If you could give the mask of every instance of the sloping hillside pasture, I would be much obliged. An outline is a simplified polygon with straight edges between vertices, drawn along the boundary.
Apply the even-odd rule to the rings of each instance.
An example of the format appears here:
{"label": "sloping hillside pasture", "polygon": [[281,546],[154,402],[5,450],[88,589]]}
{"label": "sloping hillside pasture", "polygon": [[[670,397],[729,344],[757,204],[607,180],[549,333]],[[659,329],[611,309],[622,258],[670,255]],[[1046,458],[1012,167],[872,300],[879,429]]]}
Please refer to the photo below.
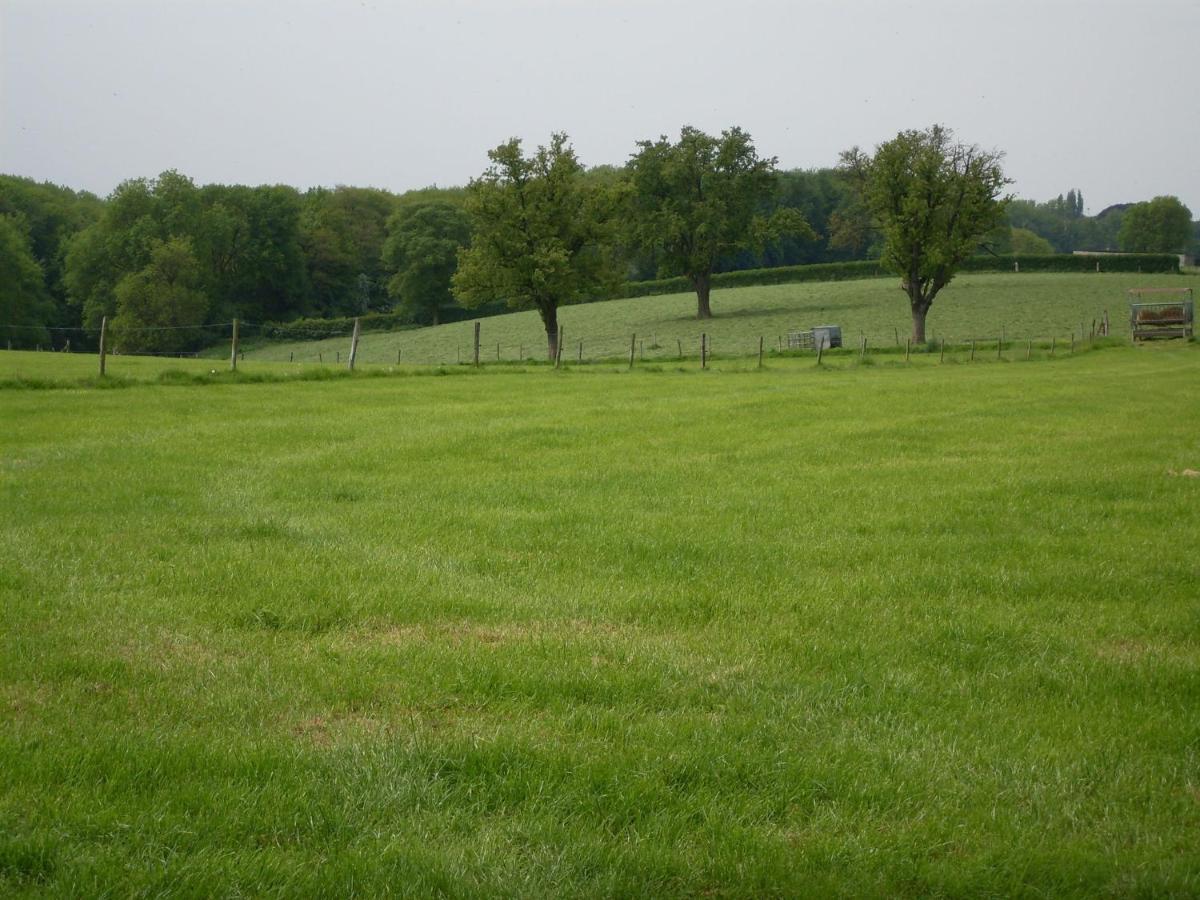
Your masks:
{"label": "sloping hillside pasture", "polygon": [[[739,288],[714,292],[718,317],[703,324],[694,319],[694,296],[687,294],[647,297],[568,307],[560,311],[566,332],[564,363],[572,366],[579,357],[579,341],[583,341],[583,361],[589,365],[627,366],[631,334],[637,334],[636,361],[689,368],[698,366],[701,331],[707,333],[716,367],[727,370],[756,366],[760,335],[769,360],[776,361],[780,336],[818,324],[841,324],[846,344],[844,352],[825,356],[826,365],[841,365],[855,358],[860,337],[867,336],[869,356],[901,353],[910,326],[903,297],[892,278],[859,281]],[[948,360],[967,358],[966,343],[976,338],[991,358],[999,335],[1006,336],[1006,359],[1024,359],[1033,340],[1032,357],[1046,356],[1052,338],[1066,348],[1073,332],[1078,338],[1108,309],[1114,344],[1129,339],[1126,289],[1138,286],[1187,287],[1195,282],[1179,276],[1032,274],[961,276],[944,292],[931,313],[930,335],[948,340]],[[472,361],[473,322],[461,322],[437,327],[389,333],[367,333],[361,339],[357,366],[363,371],[423,372],[431,365],[452,366]],[[262,341],[258,327],[244,324],[239,380],[333,377],[346,367],[350,335],[299,343]],[[199,359],[121,355],[108,357],[109,386],[131,381],[234,380],[228,374],[229,345],[217,345]],[[482,319],[481,363],[495,365],[497,343],[503,364],[545,362],[545,337],[536,313],[527,311]],[[0,387],[12,383],[96,382],[97,363],[95,353],[33,354],[0,352]]]}
{"label": "sloping hillside pasture", "polygon": [[[692,293],[646,297],[565,307],[559,313],[566,337],[565,360],[576,360],[582,339],[584,360],[627,357],[632,333],[640,337],[639,353],[650,359],[672,360],[678,357],[680,341],[686,356],[698,356],[701,332],[707,333],[718,356],[743,356],[756,353],[760,335],[769,349],[777,346],[779,336],[821,324],[840,324],[847,342],[856,343],[863,334],[872,348],[894,347],[912,332],[907,303],[895,277],[841,282],[764,286],[713,291],[714,319],[701,323],[695,319],[696,300]],[[1079,338],[1108,309],[1114,336],[1129,337],[1126,289],[1136,286],[1194,286],[1195,280],[1174,275],[1102,274],[1002,274],[959,276],[936,300],[929,318],[929,336],[960,342],[1004,336],[1016,340],[1068,340],[1073,331]],[[365,363],[394,364],[399,349],[401,363],[448,364],[472,358],[473,322],[462,322],[411,331],[365,335],[358,356]],[[481,320],[482,361],[495,361],[498,343],[502,360],[545,359],[547,341],[537,313],[529,311]],[[247,343],[247,360],[316,362],[319,353],[329,363],[340,352],[344,361],[350,339],[343,335],[323,341],[270,344],[254,349]],[[245,330],[253,341],[254,328]]]}
{"label": "sloping hillside pasture", "polygon": [[[492,372],[516,376],[549,368],[545,360],[497,364],[483,360],[478,370],[468,363],[441,365],[362,363],[351,373],[344,362],[279,362],[250,358],[240,361],[236,371],[231,371],[227,360],[166,357],[109,356],[106,377],[98,377],[98,361],[95,353],[0,352],[0,390],[86,388],[115,389],[152,383],[170,385],[233,384],[440,376],[475,377]],[[906,360],[903,348],[870,348],[864,356],[856,345],[823,352],[819,370],[878,365],[885,367],[925,367],[943,364],[1041,361],[1123,346],[1125,341],[1116,337],[1077,344],[1073,352],[1065,341],[1053,348],[1048,340],[1029,347],[1022,341],[1008,341],[998,357],[996,344],[980,345],[973,358],[969,345],[946,346],[945,351],[915,352]],[[801,373],[818,371],[815,351],[786,351],[781,354],[772,350],[765,353],[763,367],[782,372]],[[654,372],[701,372],[702,366],[698,353],[683,359],[635,359],[636,369]],[[628,345],[623,355],[578,366],[573,362],[563,363],[563,369],[585,376],[628,372]],[[752,355],[708,357],[708,371],[731,374],[758,370],[757,345]]]}
{"label": "sloping hillside pasture", "polygon": [[1200,469],[1200,352],[1194,344],[1120,348],[1024,364],[815,367],[790,360],[756,371],[496,371],[454,378],[354,378],[335,381],[0,391],[0,893],[39,895],[744,895],[1196,895],[1200,890],[1200,481],[1182,473]]}

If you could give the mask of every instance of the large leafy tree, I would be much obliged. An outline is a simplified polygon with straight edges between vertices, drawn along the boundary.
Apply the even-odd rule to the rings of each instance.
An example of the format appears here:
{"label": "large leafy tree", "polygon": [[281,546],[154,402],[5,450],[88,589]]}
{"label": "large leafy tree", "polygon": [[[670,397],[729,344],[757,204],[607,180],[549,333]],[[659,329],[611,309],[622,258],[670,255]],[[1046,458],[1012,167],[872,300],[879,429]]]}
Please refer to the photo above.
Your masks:
{"label": "large leafy tree", "polygon": [[21,222],[14,216],[0,215],[0,339],[19,347],[49,343],[49,333],[44,327],[53,310],[49,296],[44,286],[43,271],[33,254],[29,237]]}
{"label": "large leafy tree", "polygon": [[223,320],[231,317],[282,320],[305,312],[308,295],[308,282],[300,233],[301,196],[294,188],[281,185],[246,186],[236,185],[207,185],[202,189],[203,211],[194,231],[183,235],[192,236],[196,257],[201,269],[201,284],[210,297],[212,315]]}
{"label": "large leafy tree", "polygon": [[69,300],[79,309],[84,324],[94,328],[103,316],[117,315],[117,286],[125,277],[142,272],[151,262],[155,249],[175,238],[186,239],[196,269],[190,280],[209,298],[208,313],[215,318],[285,319],[303,313],[308,294],[304,258],[300,244],[300,196],[293,188],[282,186],[257,187],[214,185],[198,187],[187,177],[171,170],[154,179],[137,179],[122,183],[109,198],[98,221],[71,238],[66,255],[64,282]]}
{"label": "large leafy tree", "polygon": [[438,324],[440,308],[453,301],[450,282],[457,268],[458,250],[469,245],[471,234],[470,218],[461,205],[441,200],[402,204],[387,223],[388,236],[383,246],[382,257],[385,268],[393,273],[387,283],[388,294],[416,318]]}
{"label": "large leafy tree", "polygon": [[396,207],[397,197],[381,189],[340,186],[334,189],[316,188],[309,191],[303,197],[304,210],[301,219],[301,242],[316,311],[329,315],[358,314],[387,304],[384,286],[386,275],[380,254],[386,237],[386,222]]}
{"label": "large leafy tree", "polygon": [[1053,253],[1053,248],[1048,240],[1027,229],[1021,228],[1010,228],[1010,243],[1009,252],[1017,256],[1047,255]]}
{"label": "large leafy tree", "polygon": [[720,261],[748,248],[760,252],[769,240],[785,233],[809,237],[814,235],[795,208],[784,208],[771,215],[764,214],[776,193],[775,158],[759,158],[749,134],[734,126],[716,138],[691,127],[684,127],[676,143],[664,136],[656,141],[642,141],[627,165],[634,244],[655,252],[665,275],[681,274],[689,279],[697,295],[697,318],[711,318],[711,278]]}
{"label": "large leafy tree", "polygon": [[78,314],[67,303],[63,274],[66,247],[71,237],[91,224],[100,216],[103,206],[98,197],[86,192],[78,192],[49,183],[37,183],[30,179],[0,174],[0,216],[14,216],[22,222],[29,239],[30,251],[44,273],[45,288],[54,303],[53,324],[60,326],[78,325]]}
{"label": "large leafy tree", "polygon": [[151,242],[166,237],[155,217],[154,181],[146,179],[131,179],[120,184],[108,198],[101,216],[97,222],[78,233],[68,242],[65,258],[64,280],[68,301],[77,309],[84,326],[97,328],[103,316],[114,316],[116,311],[115,286],[122,277],[143,267],[148,262]]}
{"label": "large leafy tree", "polygon": [[911,306],[914,342],[925,342],[927,313],[939,292],[951,281],[959,265],[977,250],[982,238],[1002,220],[1008,199],[1003,193],[1007,182],[1000,165],[1002,154],[955,141],[952,132],[940,125],[922,131],[910,130],[877,147],[873,157],[855,148],[842,154],[842,167],[857,187],[883,238],[881,261],[901,276],[901,284]]}
{"label": "large leafy tree", "polygon": [[1169,195],[1156,197],[1149,201],[1133,205],[1125,212],[1119,235],[1120,249],[1133,252],[1181,252],[1192,242],[1192,216],[1190,210],[1177,198]]}
{"label": "large leafy tree", "polygon": [[125,275],[115,286],[117,313],[113,321],[114,346],[122,350],[139,352],[178,351],[195,347],[197,337],[194,327],[204,324],[208,312],[209,300],[200,287],[201,273],[189,238],[174,237],[167,240],[152,242],[149,261],[141,270]]}
{"label": "large leafy tree", "polygon": [[776,178],[775,209],[789,208],[796,210],[813,229],[824,228],[825,235],[817,234],[811,229],[803,229],[798,233],[782,233],[768,245],[760,261],[755,261],[753,265],[774,266],[819,263],[853,258],[856,250],[863,250],[852,245],[836,245],[831,241],[833,226],[852,195],[837,171],[833,169],[793,170],[779,172]]}
{"label": "large leafy tree", "polygon": [[583,177],[583,169],[564,133],[554,133],[548,146],[541,146],[528,158],[515,138],[488,152],[492,165],[469,185],[465,205],[474,225],[471,247],[459,250],[458,267],[452,281],[454,295],[469,309],[494,300],[504,300],[511,309],[536,308],[545,327],[549,358],[557,356],[558,306],[599,294],[613,284],[608,241],[610,193],[599,184]]}

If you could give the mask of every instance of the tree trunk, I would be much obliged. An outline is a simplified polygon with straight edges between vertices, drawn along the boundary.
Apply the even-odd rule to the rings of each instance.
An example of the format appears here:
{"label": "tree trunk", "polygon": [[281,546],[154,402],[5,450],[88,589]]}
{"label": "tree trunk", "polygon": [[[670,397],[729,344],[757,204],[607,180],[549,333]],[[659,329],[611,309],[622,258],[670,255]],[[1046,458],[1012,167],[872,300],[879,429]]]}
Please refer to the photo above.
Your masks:
{"label": "tree trunk", "polygon": [[541,309],[541,315],[546,332],[548,345],[548,359],[552,362],[556,359],[557,353],[558,334],[557,307],[550,307]]}
{"label": "tree trunk", "polygon": [[440,324],[439,319],[439,307],[435,305],[432,309],[432,325],[436,326]]}
{"label": "tree trunk", "polygon": [[915,344],[924,344],[926,341],[926,319],[930,304],[926,302],[924,303],[913,303],[911,307],[912,311],[912,320],[913,324],[912,341]]}
{"label": "tree trunk", "polygon": [[712,318],[710,303],[711,278],[708,273],[703,275],[696,276],[692,279],[694,288],[698,299],[698,308],[697,319],[708,319]]}

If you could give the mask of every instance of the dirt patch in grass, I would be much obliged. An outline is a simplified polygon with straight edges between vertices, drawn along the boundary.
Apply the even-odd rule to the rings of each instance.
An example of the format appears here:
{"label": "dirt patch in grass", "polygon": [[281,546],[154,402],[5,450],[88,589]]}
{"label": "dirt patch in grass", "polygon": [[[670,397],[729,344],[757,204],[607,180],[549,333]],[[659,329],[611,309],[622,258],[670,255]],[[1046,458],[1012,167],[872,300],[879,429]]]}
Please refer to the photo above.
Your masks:
{"label": "dirt patch in grass", "polygon": [[630,630],[629,626],[579,620],[494,623],[483,623],[466,620],[456,620],[422,624],[357,628],[341,634],[337,642],[347,649],[372,645],[406,647],[421,643],[435,643],[456,646],[495,646],[549,638],[564,639],[606,637],[626,633]]}
{"label": "dirt patch in grass", "polygon": [[160,671],[165,671],[181,665],[190,668],[209,665],[216,661],[218,654],[213,648],[192,635],[166,629],[160,629],[155,632],[126,640],[118,650],[120,657],[128,662],[144,665],[148,663]]}
{"label": "dirt patch in grass", "polygon": [[291,733],[298,739],[308,741],[318,746],[325,747],[348,738],[375,738],[385,735],[389,730],[389,724],[381,718],[353,712],[339,712],[310,716],[305,718],[291,726]]}
{"label": "dirt patch in grass", "polygon": [[1096,651],[1098,656],[1107,661],[1128,665],[1147,663],[1174,663],[1185,664],[1194,663],[1198,654],[1196,649],[1155,641],[1126,638],[1109,641],[1099,646]]}
{"label": "dirt patch in grass", "polygon": [[16,716],[40,710],[46,706],[50,692],[46,686],[37,682],[30,682],[26,681],[0,685],[0,711],[5,711],[11,715]]}

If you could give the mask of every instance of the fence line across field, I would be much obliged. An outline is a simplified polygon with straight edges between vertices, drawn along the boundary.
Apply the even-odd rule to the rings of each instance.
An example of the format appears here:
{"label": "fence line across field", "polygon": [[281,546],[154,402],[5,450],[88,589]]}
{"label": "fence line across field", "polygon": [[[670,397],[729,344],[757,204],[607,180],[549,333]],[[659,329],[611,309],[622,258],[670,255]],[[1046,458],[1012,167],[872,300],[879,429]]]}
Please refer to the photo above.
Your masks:
{"label": "fence line across field", "polygon": [[[395,343],[396,358],[382,360],[383,364],[469,365],[481,368],[491,363],[553,364],[557,369],[564,363],[625,363],[630,369],[642,362],[660,363],[665,361],[699,359],[703,369],[715,356],[714,339],[704,331],[687,337],[674,336],[661,341],[655,331],[644,337],[632,331],[627,341],[612,335],[586,336],[574,340],[562,327],[557,333],[556,352],[552,358],[540,342],[485,342],[483,320],[471,323],[471,341],[457,344],[452,360],[443,353],[434,357],[411,353],[406,359],[401,339]],[[972,362],[980,351],[994,348],[996,357],[1003,360],[1006,352],[1015,353],[1023,341],[1026,358],[1031,358],[1035,340],[1012,337],[1003,326],[998,334],[951,340],[937,335],[918,349],[908,337],[902,343],[905,361],[910,361],[913,352],[936,353],[944,361],[947,346],[968,353]],[[757,357],[760,367],[765,363],[766,335],[722,340],[722,358]],[[783,347],[784,335],[778,335],[778,356],[812,353],[820,363],[825,351],[833,348],[827,340]],[[1092,320],[1090,331],[1083,322],[1078,332],[1071,332],[1065,340],[1072,353],[1078,340],[1093,340],[1108,333],[1106,317]],[[861,334],[854,348],[861,362],[877,350],[888,353],[882,346],[871,343],[865,334]],[[1056,355],[1060,336],[1036,339],[1038,346],[1048,345],[1050,357]],[[356,342],[352,334],[347,359],[353,358],[356,352]],[[646,358],[647,340],[658,355]],[[343,355],[335,349],[332,360],[340,364]],[[318,350],[318,360],[324,362],[326,353]],[[294,351],[289,354],[289,361],[295,361]],[[675,354],[668,353],[673,342]]]}
{"label": "fence line across field", "polygon": [[[556,353],[551,357],[547,345],[536,339],[524,342],[487,341],[485,319],[471,322],[470,343],[456,345],[452,359],[443,352],[423,353],[417,348],[404,349],[406,332],[396,332],[384,359],[375,350],[366,361],[374,364],[455,365],[470,364],[480,368],[490,363],[551,364],[556,368],[572,364],[624,364],[631,369],[642,363],[699,360],[702,370],[720,353],[721,359],[757,357],[758,367],[765,366],[766,348],[772,345],[772,356],[786,358],[812,354],[820,365],[826,352],[841,344],[841,330],[834,325],[777,334],[773,343],[767,335],[728,337],[717,341],[706,331],[664,334],[655,330],[645,333],[574,335],[561,325],[557,330]],[[229,330],[229,369],[235,372],[246,354],[242,342],[247,338],[302,344],[303,340],[288,342],[287,337],[303,335],[323,341],[348,340],[345,348],[322,346],[307,350],[288,349],[288,362],[344,363],[351,372],[360,361],[361,322],[355,317],[350,330],[327,330],[234,320],[197,326],[144,326],[120,329],[122,335],[176,331]],[[944,361],[947,346],[963,350],[973,362],[979,353],[994,350],[996,359],[1004,359],[1006,352],[1031,358],[1035,340],[1011,335],[1003,324],[998,333],[953,340],[937,335],[923,345],[915,345],[909,336],[901,343],[899,329],[893,329],[894,351],[887,348],[886,340],[872,343],[865,332],[859,332],[858,340],[842,347],[842,355],[855,354],[861,363],[876,351],[886,356],[903,350],[906,363],[914,353],[935,353]],[[119,352],[112,345],[108,317],[103,317],[99,329],[57,327],[45,330],[63,334],[99,335],[98,348],[100,375],[106,373],[106,358],[111,355],[169,358],[211,358],[215,347],[199,350],[139,350]],[[1074,352],[1077,341],[1091,342],[1111,334],[1107,309],[1089,322],[1080,322],[1078,331],[1072,330],[1064,342],[1067,352]],[[1048,338],[1049,357],[1057,356],[1061,335]],[[69,336],[58,351],[74,352]],[[829,333],[838,333],[838,343],[830,342]],[[1042,347],[1048,340],[1044,338],[1035,341]]]}

